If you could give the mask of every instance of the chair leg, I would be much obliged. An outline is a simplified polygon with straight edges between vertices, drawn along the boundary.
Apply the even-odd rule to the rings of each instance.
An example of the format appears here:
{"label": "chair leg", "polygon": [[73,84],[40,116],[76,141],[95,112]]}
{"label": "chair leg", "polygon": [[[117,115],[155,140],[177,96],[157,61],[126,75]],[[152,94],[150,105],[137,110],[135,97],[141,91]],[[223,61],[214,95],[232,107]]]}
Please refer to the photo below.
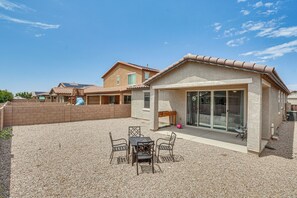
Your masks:
{"label": "chair leg", "polygon": [[112,161],[113,160],[113,156],[114,152],[112,151],[110,155],[110,165]]}
{"label": "chair leg", "polygon": [[157,162],[159,163],[160,162],[159,157],[160,149],[158,149]]}
{"label": "chair leg", "polygon": [[154,160],[153,155],[151,161],[152,159],[152,171],[154,175]]}
{"label": "chair leg", "polygon": [[139,175],[138,170],[138,159],[136,159],[136,163],[137,175]]}
{"label": "chair leg", "polygon": [[129,151],[127,149],[126,154],[127,162],[129,165]]}
{"label": "chair leg", "polygon": [[170,155],[173,161],[174,163],[175,161],[173,153],[173,149],[171,150],[169,150]]}

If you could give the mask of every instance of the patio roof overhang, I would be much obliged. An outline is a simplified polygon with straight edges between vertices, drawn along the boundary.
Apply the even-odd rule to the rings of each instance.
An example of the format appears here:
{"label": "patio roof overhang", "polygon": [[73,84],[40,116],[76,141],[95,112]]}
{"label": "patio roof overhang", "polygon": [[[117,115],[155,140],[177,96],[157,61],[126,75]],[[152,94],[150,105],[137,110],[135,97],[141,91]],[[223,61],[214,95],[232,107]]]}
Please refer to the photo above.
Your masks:
{"label": "patio roof overhang", "polygon": [[187,88],[200,87],[217,86],[221,86],[236,85],[249,84],[253,82],[253,79],[251,78],[245,78],[243,79],[236,79],[228,80],[212,81],[196,82],[186,83],[170,84],[162,85],[158,85],[152,86],[152,89],[172,89]]}

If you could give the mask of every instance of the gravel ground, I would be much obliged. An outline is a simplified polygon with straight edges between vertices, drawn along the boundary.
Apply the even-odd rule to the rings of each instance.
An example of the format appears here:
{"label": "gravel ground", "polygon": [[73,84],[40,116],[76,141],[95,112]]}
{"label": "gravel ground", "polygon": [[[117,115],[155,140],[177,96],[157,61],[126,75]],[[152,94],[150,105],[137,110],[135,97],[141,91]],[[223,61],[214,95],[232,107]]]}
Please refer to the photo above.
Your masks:
{"label": "gravel ground", "polygon": [[114,138],[127,137],[127,126],[132,125],[141,125],[144,134],[155,140],[163,136],[148,130],[148,121],[128,119],[116,119],[55,124],[13,127],[14,136],[11,141],[1,141],[0,176],[2,196],[7,195],[15,198],[20,197],[161,197],[297,197],[297,164],[296,147],[297,139],[295,123],[289,122],[282,125],[280,129],[280,140],[269,144],[277,150],[265,150],[260,158],[253,154],[245,154],[180,139],[176,139],[175,156],[177,162],[171,162],[167,157],[167,153],[163,153],[162,162],[155,165],[156,173],[152,174],[148,165],[142,163],[140,176],[136,176],[136,168],[126,163],[123,159],[124,153],[117,153],[112,164],[109,164],[110,147],[109,130],[113,133]]}

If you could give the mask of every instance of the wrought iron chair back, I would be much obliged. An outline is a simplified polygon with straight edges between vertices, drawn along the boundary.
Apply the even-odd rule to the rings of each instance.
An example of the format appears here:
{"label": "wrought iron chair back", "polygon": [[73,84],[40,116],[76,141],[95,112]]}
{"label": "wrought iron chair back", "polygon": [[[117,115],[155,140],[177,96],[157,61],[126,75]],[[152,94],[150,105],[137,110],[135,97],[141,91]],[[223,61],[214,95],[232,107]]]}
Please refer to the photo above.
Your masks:
{"label": "wrought iron chair back", "polygon": [[172,131],[169,141],[169,145],[174,146],[174,145],[176,138],[176,134],[173,132]]}
{"label": "wrought iron chair back", "polygon": [[141,127],[139,126],[129,126],[128,129],[128,137],[140,137],[141,135]]}
{"label": "wrought iron chair back", "polygon": [[137,145],[136,152],[137,154],[146,155],[152,156],[154,153],[154,141],[150,141],[148,142],[138,142]]}

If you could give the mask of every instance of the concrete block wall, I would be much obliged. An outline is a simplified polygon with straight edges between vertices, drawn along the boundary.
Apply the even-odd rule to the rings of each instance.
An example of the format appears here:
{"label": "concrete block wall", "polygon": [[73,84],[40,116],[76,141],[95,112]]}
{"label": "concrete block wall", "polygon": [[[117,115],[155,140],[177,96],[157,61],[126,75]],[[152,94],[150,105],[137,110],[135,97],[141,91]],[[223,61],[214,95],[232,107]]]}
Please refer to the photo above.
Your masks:
{"label": "concrete block wall", "polygon": [[3,126],[31,125],[36,124],[43,124],[56,123],[76,121],[91,120],[118,118],[131,117],[131,104],[111,105],[101,105],[83,106],[61,105],[62,104],[55,105],[51,104],[47,105],[38,105],[34,104],[28,105],[17,105],[13,104],[11,105],[7,105],[4,109],[4,113]]}

